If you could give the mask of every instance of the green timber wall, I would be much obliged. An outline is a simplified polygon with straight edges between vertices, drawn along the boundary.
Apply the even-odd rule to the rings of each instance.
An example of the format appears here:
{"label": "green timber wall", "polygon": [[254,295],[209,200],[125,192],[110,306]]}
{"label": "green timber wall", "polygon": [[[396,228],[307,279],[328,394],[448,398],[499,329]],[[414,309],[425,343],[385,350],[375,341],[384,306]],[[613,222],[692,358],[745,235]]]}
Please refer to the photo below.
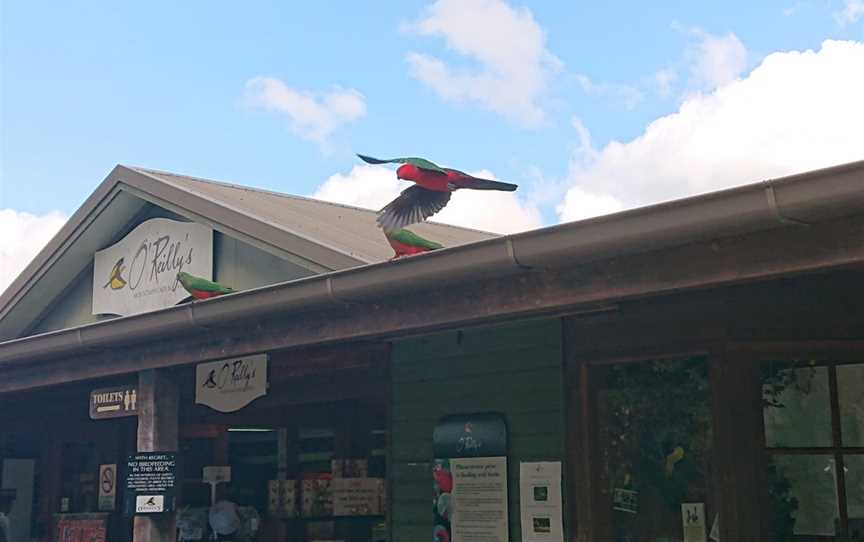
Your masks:
{"label": "green timber wall", "polygon": [[393,346],[391,370],[391,468],[392,542],[412,542],[432,539],[432,483],[431,470],[433,429],[439,419],[448,414],[483,412],[501,412],[506,417],[509,433],[508,475],[509,493],[510,541],[521,541],[519,510],[519,461],[566,461],[565,390],[562,363],[561,325],[559,318],[440,333],[396,342]]}

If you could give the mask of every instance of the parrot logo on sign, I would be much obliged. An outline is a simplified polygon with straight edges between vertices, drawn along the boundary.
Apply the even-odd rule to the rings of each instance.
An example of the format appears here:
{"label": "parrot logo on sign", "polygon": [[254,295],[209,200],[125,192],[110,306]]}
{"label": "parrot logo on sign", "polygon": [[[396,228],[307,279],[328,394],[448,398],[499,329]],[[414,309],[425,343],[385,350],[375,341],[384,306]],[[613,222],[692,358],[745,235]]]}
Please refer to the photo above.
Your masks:
{"label": "parrot logo on sign", "polygon": [[110,286],[112,290],[121,290],[127,283],[125,279],[123,279],[122,274],[125,270],[124,259],[122,256],[114,265],[110,273],[109,280],[102,288],[106,288]]}

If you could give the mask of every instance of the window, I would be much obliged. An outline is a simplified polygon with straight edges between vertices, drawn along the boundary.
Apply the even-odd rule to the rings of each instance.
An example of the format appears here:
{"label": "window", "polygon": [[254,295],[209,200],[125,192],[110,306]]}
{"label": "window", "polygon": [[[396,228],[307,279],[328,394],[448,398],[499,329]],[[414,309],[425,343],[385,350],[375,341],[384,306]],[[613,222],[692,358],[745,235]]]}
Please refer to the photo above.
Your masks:
{"label": "window", "polygon": [[864,364],[844,364],[829,362],[780,360],[763,363],[761,367],[764,433],[769,503],[769,525],[773,539],[778,541],[811,539],[864,541]]}

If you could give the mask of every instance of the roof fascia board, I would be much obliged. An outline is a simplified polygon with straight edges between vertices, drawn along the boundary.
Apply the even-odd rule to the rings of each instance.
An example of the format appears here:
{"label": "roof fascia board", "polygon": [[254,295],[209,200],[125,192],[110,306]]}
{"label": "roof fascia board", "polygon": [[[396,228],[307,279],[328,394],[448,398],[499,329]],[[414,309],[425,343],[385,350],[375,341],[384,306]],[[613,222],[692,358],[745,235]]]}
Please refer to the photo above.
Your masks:
{"label": "roof fascia board", "polygon": [[55,235],[0,296],[0,319],[4,318],[12,309],[31,289],[51,266],[72,246],[88,227],[111,202],[119,192],[114,174],[120,166],[117,166],[67,221]]}

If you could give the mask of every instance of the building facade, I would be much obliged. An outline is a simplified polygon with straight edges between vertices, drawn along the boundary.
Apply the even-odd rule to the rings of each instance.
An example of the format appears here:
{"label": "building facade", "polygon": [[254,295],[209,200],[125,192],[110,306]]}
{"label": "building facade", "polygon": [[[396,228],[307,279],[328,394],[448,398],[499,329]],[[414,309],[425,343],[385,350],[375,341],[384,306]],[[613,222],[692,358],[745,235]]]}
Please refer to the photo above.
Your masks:
{"label": "building facade", "polygon": [[[864,163],[856,163],[505,238],[427,223],[421,234],[446,244],[446,250],[392,262],[371,212],[120,165],[0,300],[0,454],[5,462],[0,484],[18,493],[10,515],[19,540],[53,540],[104,532],[108,540],[202,540],[225,521],[241,530],[224,538],[268,541],[561,540],[585,541],[860,540],[864,517]],[[103,280],[96,256],[155,218],[196,223],[212,230],[212,277],[239,289],[231,295],[116,316],[94,315],[94,299],[111,289],[112,265]],[[147,461],[171,466],[172,488],[130,489]]]}

